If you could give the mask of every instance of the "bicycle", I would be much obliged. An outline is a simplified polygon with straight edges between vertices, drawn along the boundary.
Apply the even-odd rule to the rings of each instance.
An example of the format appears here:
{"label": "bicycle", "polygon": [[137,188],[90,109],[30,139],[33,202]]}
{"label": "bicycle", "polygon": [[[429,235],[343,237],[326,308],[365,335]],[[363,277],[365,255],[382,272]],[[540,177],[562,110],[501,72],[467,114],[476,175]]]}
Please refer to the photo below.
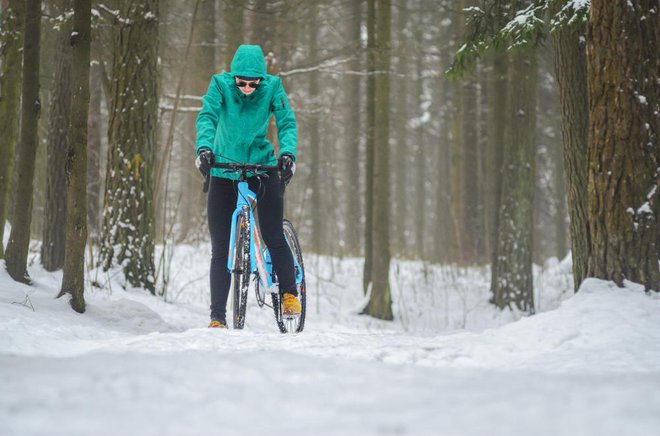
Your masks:
{"label": "bicycle", "polygon": [[[247,179],[249,174],[259,177],[269,177],[268,172],[279,172],[279,167],[254,164],[228,163],[214,163],[211,168],[225,169],[229,173],[239,173],[236,208],[233,213],[227,266],[232,276],[233,324],[234,329],[243,329],[245,321],[250,276],[254,277],[256,298],[259,307],[267,306],[273,309],[278,327],[281,333],[297,333],[303,331],[306,311],[306,291],[303,258],[295,229],[291,222],[284,218],[283,225],[285,238],[292,253],[295,269],[295,280],[302,309],[300,315],[286,316],[282,314],[282,303],[277,285],[277,277],[273,270],[270,255],[262,239],[258,223],[254,215],[254,210],[257,206],[257,195],[249,189]],[[205,177],[203,191],[208,192],[210,175]],[[272,307],[266,303],[266,291],[271,293]]]}

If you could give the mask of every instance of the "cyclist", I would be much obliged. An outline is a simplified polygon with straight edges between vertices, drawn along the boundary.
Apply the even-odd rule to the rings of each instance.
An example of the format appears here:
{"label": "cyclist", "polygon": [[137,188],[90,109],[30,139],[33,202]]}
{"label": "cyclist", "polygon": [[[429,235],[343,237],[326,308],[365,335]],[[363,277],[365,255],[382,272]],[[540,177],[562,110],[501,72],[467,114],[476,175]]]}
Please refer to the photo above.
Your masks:
{"label": "cyclist", "polygon": [[[293,258],[283,233],[283,202],[284,188],[294,174],[296,166],[297,129],[295,117],[280,79],[266,73],[266,64],[262,48],[257,45],[240,45],[231,61],[231,71],[213,75],[196,122],[196,165],[204,177],[210,174],[210,183],[208,195],[208,221],[212,244],[212,254],[210,270],[211,305],[211,320],[209,327],[226,327],[226,306],[231,280],[227,265],[231,220],[237,198],[237,175],[211,166],[216,162],[227,163],[246,163],[279,166],[279,173],[269,174],[267,178],[249,177],[248,182],[250,189],[258,195],[258,217],[262,236],[271,256],[274,270],[277,274],[284,315],[299,315],[302,308],[297,296]],[[272,114],[276,121],[280,150],[277,159],[273,145],[265,138]]]}

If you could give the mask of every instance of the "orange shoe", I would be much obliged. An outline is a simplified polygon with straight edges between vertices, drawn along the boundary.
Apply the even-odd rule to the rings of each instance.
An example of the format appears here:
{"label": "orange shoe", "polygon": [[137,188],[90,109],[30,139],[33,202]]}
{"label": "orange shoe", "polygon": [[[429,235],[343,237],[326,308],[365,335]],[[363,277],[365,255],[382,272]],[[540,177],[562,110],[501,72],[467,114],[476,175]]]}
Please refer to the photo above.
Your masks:
{"label": "orange shoe", "polygon": [[288,293],[284,293],[282,301],[282,311],[283,315],[288,316],[296,316],[301,314],[301,304],[298,298],[292,294]]}
{"label": "orange shoe", "polygon": [[208,326],[210,328],[223,328],[227,329],[227,324],[217,320],[212,320]]}

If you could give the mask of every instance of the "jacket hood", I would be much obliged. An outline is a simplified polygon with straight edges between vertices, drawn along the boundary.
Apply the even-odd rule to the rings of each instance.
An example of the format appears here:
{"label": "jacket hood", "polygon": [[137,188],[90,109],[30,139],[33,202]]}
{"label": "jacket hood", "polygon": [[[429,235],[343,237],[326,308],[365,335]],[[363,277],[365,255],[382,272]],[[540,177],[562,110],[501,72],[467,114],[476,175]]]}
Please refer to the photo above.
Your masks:
{"label": "jacket hood", "polygon": [[255,77],[264,78],[266,77],[266,64],[263,52],[259,45],[240,45],[235,54],[231,63],[231,76]]}

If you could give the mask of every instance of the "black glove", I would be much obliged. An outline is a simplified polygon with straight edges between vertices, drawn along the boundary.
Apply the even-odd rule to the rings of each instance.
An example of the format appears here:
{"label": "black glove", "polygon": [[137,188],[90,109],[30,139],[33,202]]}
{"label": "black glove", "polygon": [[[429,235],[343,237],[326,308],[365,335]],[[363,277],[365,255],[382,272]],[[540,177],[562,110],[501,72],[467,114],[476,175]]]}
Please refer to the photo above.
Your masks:
{"label": "black glove", "polygon": [[292,156],[288,154],[284,154],[280,156],[278,162],[278,166],[280,170],[281,179],[285,184],[289,183],[295,172],[296,166],[295,162]]}
{"label": "black glove", "polygon": [[208,177],[211,171],[211,167],[215,162],[215,156],[211,150],[207,148],[203,148],[196,159],[195,164],[198,169],[204,178]]}

